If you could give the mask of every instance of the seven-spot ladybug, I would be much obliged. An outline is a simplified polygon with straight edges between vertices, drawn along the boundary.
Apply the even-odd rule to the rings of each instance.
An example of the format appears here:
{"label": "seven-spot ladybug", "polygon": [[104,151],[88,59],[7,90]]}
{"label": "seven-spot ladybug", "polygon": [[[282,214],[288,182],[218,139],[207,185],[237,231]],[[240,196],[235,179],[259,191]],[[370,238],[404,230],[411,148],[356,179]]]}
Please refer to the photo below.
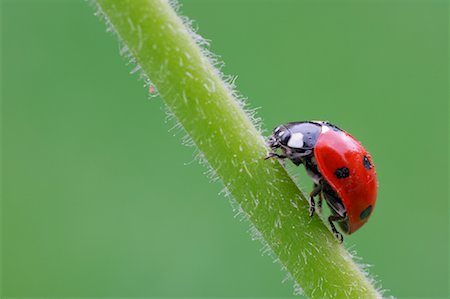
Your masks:
{"label": "seven-spot ladybug", "polygon": [[366,223],[374,208],[376,200],[378,183],[374,166],[370,155],[359,142],[346,132],[328,122],[316,121],[304,121],[284,124],[274,129],[268,140],[268,144],[273,151],[281,148],[282,154],[270,152],[266,158],[290,159],[297,166],[303,163],[308,174],[314,180],[314,187],[310,195],[309,207],[310,216],[314,216],[315,208],[314,196],[319,196],[318,207],[322,207],[322,194],[332,213],[328,218],[332,230],[338,240],[342,242],[344,237],[337,230],[333,223],[334,221],[338,222],[343,232],[350,235]]}

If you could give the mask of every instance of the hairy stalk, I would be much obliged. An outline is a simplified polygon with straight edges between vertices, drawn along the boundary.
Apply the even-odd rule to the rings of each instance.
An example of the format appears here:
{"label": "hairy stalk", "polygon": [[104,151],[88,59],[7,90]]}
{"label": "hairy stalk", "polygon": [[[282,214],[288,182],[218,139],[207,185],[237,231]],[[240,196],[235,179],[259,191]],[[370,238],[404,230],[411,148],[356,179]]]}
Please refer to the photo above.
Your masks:
{"label": "hairy stalk", "polygon": [[125,45],[142,70],[152,81],[169,108],[186,131],[214,172],[222,181],[242,212],[254,226],[255,235],[272,251],[282,266],[306,295],[312,298],[377,298],[381,297],[363,271],[354,263],[350,254],[340,245],[318,217],[308,217],[308,204],[300,190],[278,161],[263,159],[267,152],[264,141],[251,116],[244,110],[231,85],[225,82],[206,51],[199,45],[199,39],[176,13],[171,5],[165,0],[97,0],[100,12]]}

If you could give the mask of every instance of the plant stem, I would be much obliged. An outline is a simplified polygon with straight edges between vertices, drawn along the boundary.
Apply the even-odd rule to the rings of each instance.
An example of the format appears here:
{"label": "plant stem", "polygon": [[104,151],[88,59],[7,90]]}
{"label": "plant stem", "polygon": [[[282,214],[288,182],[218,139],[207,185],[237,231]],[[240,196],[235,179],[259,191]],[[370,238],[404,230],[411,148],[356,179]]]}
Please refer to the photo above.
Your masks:
{"label": "plant stem", "polygon": [[96,0],[99,8],[148,77],[152,79],[164,101],[192,139],[199,150],[253,225],[262,241],[271,249],[283,267],[287,269],[296,284],[300,286],[306,295],[312,298],[381,298],[364,273],[353,261],[349,253],[334,238],[322,221],[316,216],[311,219],[308,214],[308,204],[300,190],[278,161],[263,159],[267,152],[263,137],[235,97],[232,88],[222,80],[220,72],[215,68],[201,47],[196,43],[190,30],[177,15],[168,2],[164,0]]}

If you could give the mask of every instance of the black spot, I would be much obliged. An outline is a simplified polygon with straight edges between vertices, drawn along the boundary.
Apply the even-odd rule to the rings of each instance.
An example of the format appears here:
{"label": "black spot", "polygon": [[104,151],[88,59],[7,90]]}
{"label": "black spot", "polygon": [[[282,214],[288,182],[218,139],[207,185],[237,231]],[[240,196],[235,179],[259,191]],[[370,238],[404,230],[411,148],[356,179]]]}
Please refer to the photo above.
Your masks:
{"label": "black spot", "polygon": [[363,164],[366,169],[369,170],[373,167],[372,164],[367,156],[364,156],[363,160]]}
{"label": "black spot", "polygon": [[366,209],[362,211],[360,215],[360,219],[363,220],[368,217],[371,213],[372,209],[372,205],[369,205]]}
{"label": "black spot", "polygon": [[348,168],[346,167],[340,167],[342,168],[338,168],[334,173],[335,176],[339,179],[347,178],[350,174],[350,172]]}

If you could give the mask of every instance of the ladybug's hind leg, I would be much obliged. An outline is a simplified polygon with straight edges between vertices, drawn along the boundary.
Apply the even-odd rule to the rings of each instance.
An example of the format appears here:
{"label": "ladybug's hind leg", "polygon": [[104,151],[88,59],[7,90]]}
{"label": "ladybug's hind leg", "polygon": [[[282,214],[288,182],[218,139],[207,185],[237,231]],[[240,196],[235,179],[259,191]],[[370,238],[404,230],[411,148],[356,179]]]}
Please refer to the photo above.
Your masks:
{"label": "ladybug's hind leg", "polygon": [[318,206],[320,211],[321,211],[322,203],[322,198],[321,194],[322,190],[322,186],[319,184],[314,184],[313,190],[311,191],[309,201],[309,215],[311,218],[314,214],[315,210],[315,204],[314,197],[318,195],[319,195],[319,199]]}
{"label": "ladybug's hind leg", "polygon": [[347,216],[345,215],[343,216],[335,214],[329,216],[328,219],[330,225],[333,233],[337,240],[341,243],[343,242],[343,235],[339,232],[337,230],[333,222],[336,221],[338,222],[347,220]]}

